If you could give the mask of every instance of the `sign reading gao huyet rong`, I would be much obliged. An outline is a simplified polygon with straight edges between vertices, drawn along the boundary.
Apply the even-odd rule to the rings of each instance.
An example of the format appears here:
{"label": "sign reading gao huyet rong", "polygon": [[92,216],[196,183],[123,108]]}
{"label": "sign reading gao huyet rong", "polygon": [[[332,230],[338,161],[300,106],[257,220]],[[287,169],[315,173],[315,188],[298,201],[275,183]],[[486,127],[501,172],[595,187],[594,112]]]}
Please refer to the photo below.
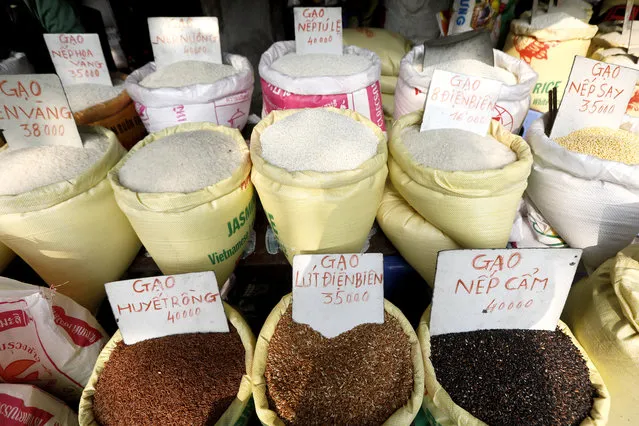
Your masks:
{"label": "sign reading gao huyet rong", "polygon": [[489,127],[502,84],[495,80],[438,70],[434,70],[425,105],[421,131],[450,128],[467,130],[485,137]]}
{"label": "sign reading gao huyet rong", "polygon": [[558,249],[541,248],[537,249],[482,249],[441,251],[438,255],[430,324],[431,335],[490,329],[524,329],[555,330],[573,280],[582,250],[562,248]]}
{"label": "sign reading gao huyet rong", "polygon": [[297,54],[330,54],[341,55],[343,51],[342,28],[342,16],[341,7],[321,8],[323,7],[296,7],[294,10],[294,16],[296,51]]}
{"label": "sign reading gao huyet rong", "polygon": [[598,127],[619,128],[631,97],[632,97],[639,73],[635,70],[614,64],[604,63],[576,55],[569,78],[550,136],[554,138],[565,136],[574,131],[587,127]]}
{"label": "sign reading gao huyet rong", "polygon": [[112,87],[112,83],[101,46],[98,34],[44,34],[46,44],[57,74],[65,87],[77,84],[98,84]]}
{"label": "sign reading gao huyet rong", "polygon": [[374,254],[340,254],[296,255],[293,260],[293,298],[292,317],[295,322],[306,324],[329,339],[364,323],[384,323],[384,293],[383,254]]}
{"label": "sign reading gao huyet rong", "polygon": [[25,74],[0,76],[0,128],[7,143],[13,148],[24,148],[45,145],[63,145],[81,147],[83,146],[79,133],[59,78],[54,74]]}
{"label": "sign reading gao huyet rong", "polygon": [[217,283],[214,272],[206,272],[144,278],[107,283],[105,287],[112,310],[117,321],[125,343],[130,344],[149,339],[178,334],[202,332],[228,332],[229,329]]}
{"label": "sign reading gao huyet rong", "polygon": [[221,64],[222,60],[218,21],[217,17],[156,17],[147,19],[155,63],[158,68],[177,62],[190,60],[216,63]]}

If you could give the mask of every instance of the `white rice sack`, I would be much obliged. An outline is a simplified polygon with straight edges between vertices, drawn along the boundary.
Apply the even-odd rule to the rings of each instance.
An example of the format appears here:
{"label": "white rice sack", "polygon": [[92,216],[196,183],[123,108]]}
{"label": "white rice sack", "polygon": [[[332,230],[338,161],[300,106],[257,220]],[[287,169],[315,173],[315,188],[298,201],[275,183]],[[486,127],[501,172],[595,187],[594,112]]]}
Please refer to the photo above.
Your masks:
{"label": "white rice sack", "polygon": [[125,81],[127,91],[136,104],[136,109],[148,132],[154,132],[186,122],[210,122],[224,126],[242,129],[246,124],[249,113],[254,80],[253,69],[249,61],[245,57],[223,52],[223,66],[195,61],[178,62],[157,70],[153,61],[132,73]]}
{"label": "white rice sack", "polygon": [[78,426],[78,418],[74,411],[61,401],[36,387],[28,384],[14,384],[0,383],[0,424],[11,426],[62,426]]}
{"label": "white rice sack", "polygon": [[460,64],[442,64],[423,70],[424,45],[416,46],[402,59],[398,81],[395,91],[395,101],[394,118],[397,119],[402,116],[424,108],[434,69],[441,69],[500,80],[503,84],[495,108],[493,118],[497,120],[508,130],[515,133],[519,130],[528,111],[530,102],[530,93],[537,80],[537,75],[533,69],[523,61],[512,57],[498,50],[493,50],[495,66],[493,71],[486,71],[485,67],[470,66],[466,63]]}

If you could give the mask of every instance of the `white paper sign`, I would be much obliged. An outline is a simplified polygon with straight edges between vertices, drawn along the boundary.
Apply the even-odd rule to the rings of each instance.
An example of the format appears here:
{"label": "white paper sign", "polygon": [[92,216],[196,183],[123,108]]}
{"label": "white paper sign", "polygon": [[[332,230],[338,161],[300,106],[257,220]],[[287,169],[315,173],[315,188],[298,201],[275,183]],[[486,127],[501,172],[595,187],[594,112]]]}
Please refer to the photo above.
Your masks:
{"label": "white paper sign", "polygon": [[177,62],[189,60],[209,62],[221,64],[222,60],[218,21],[217,17],[184,17],[178,18],[163,17],[159,18],[148,18],[149,30],[155,62],[158,68]]}
{"label": "white paper sign", "polygon": [[207,272],[145,278],[106,283],[105,287],[112,310],[117,321],[125,343],[130,344],[149,339],[170,335],[201,332],[230,332],[214,272]]}
{"label": "white paper sign", "polygon": [[376,323],[380,324],[384,322],[384,293],[383,255],[379,253],[370,254],[342,254],[296,255],[293,260],[293,302],[292,315],[294,322],[307,324],[327,338],[332,338],[359,325],[367,323]]}
{"label": "white paper sign", "polygon": [[330,54],[341,55],[343,52],[342,27],[342,14],[341,7],[321,8],[323,7],[295,7],[294,12],[295,38],[296,44],[296,53],[301,54]]}
{"label": "white paper sign", "polygon": [[98,34],[44,34],[46,44],[56,71],[62,82],[63,86],[67,87],[76,84],[100,84],[112,87],[112,83],[101,46]]}
{"label": "white paper sign", "polygon": [[24,148],[45,145],[63,145],[81,147],[83,146],[79,133],[59,78],[54,74],[24,74],[0,76],[0,128],[7,143],[13,148]]}
{"label": "white paper sign", "polygon": [[502,84],[498,81],[439,70],[435,70],[432,78],[425,105],[421,131],[448,128],[463,129],[483,136],[487,133],[492,117],[493,111],[501,89]]}
{"label": "white paper sign", "polygon": [[540,248],[536,249],[491,249],[442,251],[438,254],[430,324],[431,335],[490,329],[523,329],[554,330],[561,314],[582,253],[582,249],[562,249]]}
{"label": "white paper sign", "polygon": [[606,63],[579,56],[575,56],[572,69],[550,136],[555,138],[567,135],[572,132],[587,127],[598,127],[619,128],[636,84],[639,73],[635,70],[614,64]]}

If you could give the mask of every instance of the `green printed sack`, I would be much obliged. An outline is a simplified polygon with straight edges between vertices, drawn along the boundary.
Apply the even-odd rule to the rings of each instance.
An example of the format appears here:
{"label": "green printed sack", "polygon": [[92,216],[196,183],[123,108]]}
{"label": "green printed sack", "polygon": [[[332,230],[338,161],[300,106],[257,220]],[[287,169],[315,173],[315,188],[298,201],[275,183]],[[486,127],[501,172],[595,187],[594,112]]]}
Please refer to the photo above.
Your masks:
{"label": "green printed sack", "polygon": [[[232,273],[249,239],[255,216],[256,208],[253,187],[249,178],[251,166],[246,143],[238,130],[208,123],[186,123],[151,134],[135,145],[110,173],[109,177],[118,205],[128,219],[145,247],[165,275],[213,270],[221,287]],[[141,193],[130,190],[120,183],[119,172],[128,159],[145,146],[173,133],[207,130],[224,133],[234,138],[245,159],[232,176],[206,188],[191,193]]]}
{"label": "green printed sack", "polygon": [[273,111],[254,128],[251,138],[251,159],[253,163],[251,178],[281,248],[291,263],[295,254],[334,253],[347,253],[360,252],[372,227],[382,196],[387,174],[387,148],[385,135],[377,126],[357,112],[328,108],[328,110],[351,117],[371,129],[379,139],[377,153],[354,170],[331,172],[302,171],[290,172],[267,162],[262,156],[260,136],[269,126],[300,110]]}

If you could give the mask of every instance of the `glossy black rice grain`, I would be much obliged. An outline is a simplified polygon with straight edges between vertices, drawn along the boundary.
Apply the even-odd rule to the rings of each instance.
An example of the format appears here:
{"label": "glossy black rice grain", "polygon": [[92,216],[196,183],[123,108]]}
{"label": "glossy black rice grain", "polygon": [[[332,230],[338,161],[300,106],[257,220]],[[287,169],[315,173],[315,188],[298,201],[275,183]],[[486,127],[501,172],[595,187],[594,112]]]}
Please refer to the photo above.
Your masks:
{"label": "glossy black rice grain", "polygon": [[546,426],[557,425],[565,426],[578,425],[587,417],[592,407],[594,391],[589,378],[589,372],[585,361],[568,336],[560,331],[518,330],[485,330],[481,331],[439,335],[431,337],[431,360],[434,366],[437,379],[456,404],[491,426],[506,425]]}

